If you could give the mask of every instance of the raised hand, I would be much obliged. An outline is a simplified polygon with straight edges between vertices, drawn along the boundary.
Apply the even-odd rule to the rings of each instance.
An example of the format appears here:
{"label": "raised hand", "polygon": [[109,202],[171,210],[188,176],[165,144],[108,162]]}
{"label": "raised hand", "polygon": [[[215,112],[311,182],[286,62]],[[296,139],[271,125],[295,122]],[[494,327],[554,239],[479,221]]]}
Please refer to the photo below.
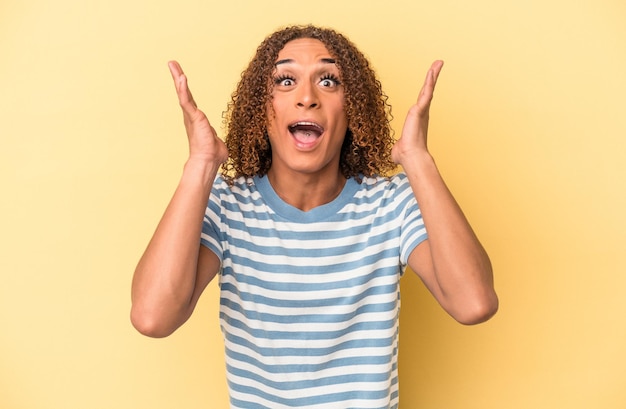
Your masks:
{"label": "raised hand", "polygon": [[205,247],[200,245],[201,230],[210,192],[220,166],[228,157],[226,145],[217,136],[204,113],[198,109],[187,84],[187,79],[178,63],[172,60],[168,65],[175,84],[189,142],[190,157],[185,164],[180,181],[137,267],[133,278],[131,320],[139,331],[149,336],[160,337],[169,335],[189,318],[203,290],[217,273],[220,263],[218,257]]}
{"label": "raised hand", "polygon": [[443,66],[443,61],[438,60],[432,64],[427,74],[423,85],[416,102],[409,110],[406,118],[401,136],[392,149],[392,159],[398,164],[402,165],[405,160],[413,160],[418,153],[423,152],[427,152],[427,140],[430,106],[433,98],[434,90],[439,74]]}
{"label": "raised hand", "polygon": [[197,106],[188,86],[187,78],[178,62],[171,60],[168,64],[177,92],[179,103],[183,111],[184,123],[189,142],[190,160],[199,160],[211,162],[222,163],[226,161],[228,157],[227,149],[223,141],[219,139],[214,129],[211,125],[206,115]]}
{"label": "raised hand", "polygon": [[409,110],[401,136],[392,149],[392,159],[403,167],[419,206],[428,235],[428,239],[414,249],[409,258],[409,265],[420,277],[446,311],[461,323],[474,324],[486,320],[496,312],[498,305],[498,299],[494,289],[492,267],[488,256],[472,229],[458,204],[445,184],[427,147],[429,113],[436,82],[443,65],[443,61],[435,61],[430,68],[416,102]]}

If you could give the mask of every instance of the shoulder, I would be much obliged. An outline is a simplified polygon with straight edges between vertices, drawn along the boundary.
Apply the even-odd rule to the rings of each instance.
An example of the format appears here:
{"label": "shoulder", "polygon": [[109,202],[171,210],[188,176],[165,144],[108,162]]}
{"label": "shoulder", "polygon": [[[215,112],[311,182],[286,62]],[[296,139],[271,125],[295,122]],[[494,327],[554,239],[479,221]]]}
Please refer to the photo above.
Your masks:
{"label": "shoulder", "polygon": [[229,179],[220,174],[218,174],[214,181],[212,186],[213,194],[226,195],[238,195],[245,194],[256,191],[255,183],[253,178],[240,177],[233,179]]}
{"label": "shoulder", "polygon": [[222,209],[221,213],[226,209],[237,209],[243,204],[247,204],[258,201],[259,194],[253,179],[242,177],[236,179],[230,180],[219,174],[214,181],[209,200],[209,207],[213,207],[216,209]]}
{"label": "shoulder", "polygon": [[398,173],[390,176],[382,176],[362,177],[354,182],[359,184],[358,191],[363,194],[376,195],[380,194],[393,195],[405,190],[410,187],[408,179],[404,173]]}
{"label": "shoulder", "polygon": [[365,211],[381,213],[397,214],[404,211],[403,209],[410,205],[414,198],[406,177],[403,173],[389,176],[378,176],[354,178],[348,182],[353,185],[354,190],[350,196],[348,208],[352,209],[356,207],[360,211]]}

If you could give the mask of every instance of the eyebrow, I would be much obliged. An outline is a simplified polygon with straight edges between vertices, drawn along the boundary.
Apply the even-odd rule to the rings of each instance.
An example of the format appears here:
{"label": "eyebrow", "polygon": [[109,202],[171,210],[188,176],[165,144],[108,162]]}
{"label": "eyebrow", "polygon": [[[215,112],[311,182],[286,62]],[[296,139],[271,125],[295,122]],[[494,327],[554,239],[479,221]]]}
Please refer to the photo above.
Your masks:
{"label": "eyebrow", "polygon": [[[283,64],[288,64],[296,62],[292,59],[281,59],[283,60],[279,60],[275,63],[275,67],[276,66]],[[319,60],[321,63],[330,64],[334,64],[336,63],[335,59],[331,58],[323,58]]]}

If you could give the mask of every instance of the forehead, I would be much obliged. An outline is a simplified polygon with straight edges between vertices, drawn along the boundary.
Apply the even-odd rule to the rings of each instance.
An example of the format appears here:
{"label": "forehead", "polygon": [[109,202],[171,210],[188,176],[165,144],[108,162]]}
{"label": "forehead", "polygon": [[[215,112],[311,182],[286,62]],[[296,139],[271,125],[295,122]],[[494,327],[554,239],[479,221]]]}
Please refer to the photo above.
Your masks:
{"label": "forehead", "polygon": [[309,60],[318,61],[322,59],[328,59],[332,58],[326,46],[320,40],[309,38],[300,38],[287,42],[285,45],[278,53],[277,61],[286,60],[295,60],[293,61]]}

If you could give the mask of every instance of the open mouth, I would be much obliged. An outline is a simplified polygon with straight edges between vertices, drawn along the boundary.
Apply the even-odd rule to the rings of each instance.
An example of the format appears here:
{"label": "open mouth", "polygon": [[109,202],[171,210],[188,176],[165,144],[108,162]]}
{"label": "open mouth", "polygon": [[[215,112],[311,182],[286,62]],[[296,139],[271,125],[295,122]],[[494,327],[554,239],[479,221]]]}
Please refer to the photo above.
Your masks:
{"label": "open mouth", "polygon": [[297,122],[288,126],[289,131],[296,140],[298,142],[302,144],[310,144],[316,141],[324,132],[324,128],[317,124],[312,122]]}

